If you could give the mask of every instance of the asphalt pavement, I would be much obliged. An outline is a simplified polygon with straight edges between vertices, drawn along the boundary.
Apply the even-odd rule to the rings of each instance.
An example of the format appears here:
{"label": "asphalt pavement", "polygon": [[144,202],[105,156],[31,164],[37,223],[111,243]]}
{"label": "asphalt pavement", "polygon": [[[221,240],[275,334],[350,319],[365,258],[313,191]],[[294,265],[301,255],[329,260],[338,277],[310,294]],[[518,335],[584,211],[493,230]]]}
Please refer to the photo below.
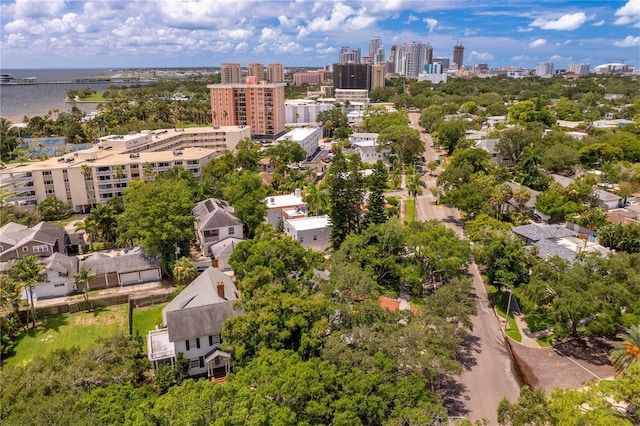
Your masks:
{"label": "asphalt pavement", "polygon": [[[489,302],[487,290],[481,277],[476,264],[472,262],[468,271],[473,280],[473,294],[477,302],[477,314],[472,318],[473,329],[464,346],[466,353],[462,360],[466,370],[460,377],[461,387],[457,395],[451,395],[449,407],[449,416],[462,417],[473,421],[486,419],[490,425],[497,425],[497,407],[504,397],[515,402],[519,395],[520,387],[509,350],[505,342],[500,323]],[[418,220],[440,220],[449,228],[455,231],[459,237],[463,238],[462,223],[457,209],[436,203],[436,199],[429,189],[435,187],[437,174],[441,171],[440,166],[431,177],[427,172],[423,178],[428,188],[416,199]],[[425,156],[428,163],[439,152],[431,146],[431,138],[418,124],[420,113],[408,113],[413,127],[421,131],[421,138],[425,145]]]}

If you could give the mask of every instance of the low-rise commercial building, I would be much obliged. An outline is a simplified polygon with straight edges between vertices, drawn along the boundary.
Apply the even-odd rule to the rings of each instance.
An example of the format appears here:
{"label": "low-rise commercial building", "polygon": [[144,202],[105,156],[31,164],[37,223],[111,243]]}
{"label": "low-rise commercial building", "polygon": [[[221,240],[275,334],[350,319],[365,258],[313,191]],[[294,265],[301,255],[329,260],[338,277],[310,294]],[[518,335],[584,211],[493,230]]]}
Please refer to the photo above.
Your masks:
{"label": "low-rise commercial building", "polygon": [[307,159],[313,156],[318,150],[319,146],[319,142],[323,135],[323,129],[320,127],[305,127],[303,128],[295,128],[290,131],[278,139],[278,141],[288,140],[296,143],[302,147],[305,150]]}

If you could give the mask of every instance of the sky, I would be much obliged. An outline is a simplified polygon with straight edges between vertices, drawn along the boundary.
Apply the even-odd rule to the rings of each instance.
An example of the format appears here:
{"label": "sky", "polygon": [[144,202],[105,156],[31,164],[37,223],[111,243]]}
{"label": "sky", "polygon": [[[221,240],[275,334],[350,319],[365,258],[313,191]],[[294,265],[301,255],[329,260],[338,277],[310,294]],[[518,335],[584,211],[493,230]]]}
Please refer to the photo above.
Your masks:
{"label": "sky", "polygon": [[509,66],[534,67],[537,62],[553,62],[556,69],[566,68],[567,63],[589,63],[593,67],[602,63],[623,62],[640,68],[640,0],[577,1],[567,0],[440,0],[436,1],[372,0],[349,1],[331,0],[258,1],[238,0],[96,0],[90,1],[58,0],[0,0],[0,68],[108,68],[217,67],[224,62],[239,62],[243,67],[253,62],[281,63],[286,67],[319,67],[337,62],[340,47],[362,48],[362,55],[367,55],[370,37],[381,37],[388,58],[391,45],[415,42],[431,43],[435,56],[451,57],[453,46],[459,42],[464,46],[464,65],[486,63],[491,67]]}

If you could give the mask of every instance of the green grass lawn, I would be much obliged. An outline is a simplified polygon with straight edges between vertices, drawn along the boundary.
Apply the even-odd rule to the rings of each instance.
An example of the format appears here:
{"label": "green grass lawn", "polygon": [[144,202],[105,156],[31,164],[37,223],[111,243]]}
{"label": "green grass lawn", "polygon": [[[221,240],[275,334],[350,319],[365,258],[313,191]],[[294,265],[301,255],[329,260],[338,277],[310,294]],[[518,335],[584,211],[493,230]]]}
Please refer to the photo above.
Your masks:
{"label": "green grass lawn", "polygon": [[415,221],[415,213],[414,200],[412,199],[407,199],[405,204],[406,208],[406,221],[411,222]]}
{"label": "green grass lawn", "polygon": [[[85,311],[71,314],[65,314],[47,318],[36,330],[31,330],[26,334],[19,336],[13,354],[5,360],[5,365],[24,365],[37,355],[45,355],[57,349],[67,348],[75,346],[81,349],[88,348],[98,337],[111,335],[119,331],[128,333],[128,320],[127,305],[117,305],[106,307],[101,307],[89,313]],[[146,334],[162,321],[161,310],[167,304],[162,304],[134,309],[133,314],[133,334],[137,333],[144,338],[144,349],[146,352]]]}
{"label": "green grass lawn", "polygon": [[162,310],[167,304],[159,304],[161,305],[156,305],[138,308],[133,310],[133,336],[138,334],[143,337],[144,341],[143,345],[143,349],[146,353],[147,347],[146,336],[150,330],[154,330],[157,324],[162,324]]}
{"label": "green grass lawn", "polygon": [[60,315],[48,318],[38,328],[18,337],[18,341],[14,349],[14,354],[5,360],[6,365],[24,365],[37,355],[45,355],[57,349],[67,348],[75,346],[81,349],[88,348],[98,337],[111,335],[119,331],[127,332],[127,305],[118,305],[103,308],[99,308],[90,313],[84,312]]}
{"label": "green grass lawn", "polygon": [[[508,320],[508,328],[504,331],[509,337],[516,341],[520,343],[522,339],[521,333],[520,333],[512,313],[510,312]],[[496,305],[496,311],[501,318],[505,318],[506,314],[506,311],[502,309],[502,307]]]}
{"label": "green grass lawn", "polygon": [[103,97],[104,92],[98,92],[88,97],[79,98],[81,102],[107,102],[108,100]]}

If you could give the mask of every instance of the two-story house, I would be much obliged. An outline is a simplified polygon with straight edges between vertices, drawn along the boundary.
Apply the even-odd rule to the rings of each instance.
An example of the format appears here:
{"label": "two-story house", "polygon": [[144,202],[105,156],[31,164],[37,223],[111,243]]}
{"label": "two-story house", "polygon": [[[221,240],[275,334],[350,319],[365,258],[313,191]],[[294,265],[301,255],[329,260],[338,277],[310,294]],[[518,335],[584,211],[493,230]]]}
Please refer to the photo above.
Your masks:
{"label": "two-story house", "polygon": [[209,267],[190,284],[163,309],[162,314],[164,328],[152,331],[147,335],[148,357],[156,369],[161,365],[169,364],[174,366],[177,353],[182,353],[191,363],[190,376],[205,376],[211,378],[223,376],[230,370],[230,355],[221,350],[221,334],[226,319],[242,314],[232,306],[238,298],[238,291],[230,277],[217,268]]}
{"label": "two-story house", "polygon": [[55,253],[66,253],[69,238],[64,228],[46,223],[47,222],[41,222],[31,228],[22,225],[10,222],[0,228],[0,262],[5,262],[33,255],[41,257],[47,257]]}
{"label": "two-story house", "polygon": [[233,250],[239,242],[243,241],[243,236],[244,226],[242,221],[235,216],[233,207],[226,201],[211,198],[198,203],[193,207],[192,212],[195,218],[195,229],[197,238],[201,246],[204,255],[210,257],[214,266],[222,270],[226,270],[230,268],[227,262]]}
{"label": "two-story house", "polygon": [[277,195],[272,195],[266,198],[265,201],[267,209],[266,220],[274,229],[278,229],[281,224],[283,225],[285,219],[290,218],[306,216],[307,209],[307,205],[303,200],[301,189],[296,189],[293,194]]}

